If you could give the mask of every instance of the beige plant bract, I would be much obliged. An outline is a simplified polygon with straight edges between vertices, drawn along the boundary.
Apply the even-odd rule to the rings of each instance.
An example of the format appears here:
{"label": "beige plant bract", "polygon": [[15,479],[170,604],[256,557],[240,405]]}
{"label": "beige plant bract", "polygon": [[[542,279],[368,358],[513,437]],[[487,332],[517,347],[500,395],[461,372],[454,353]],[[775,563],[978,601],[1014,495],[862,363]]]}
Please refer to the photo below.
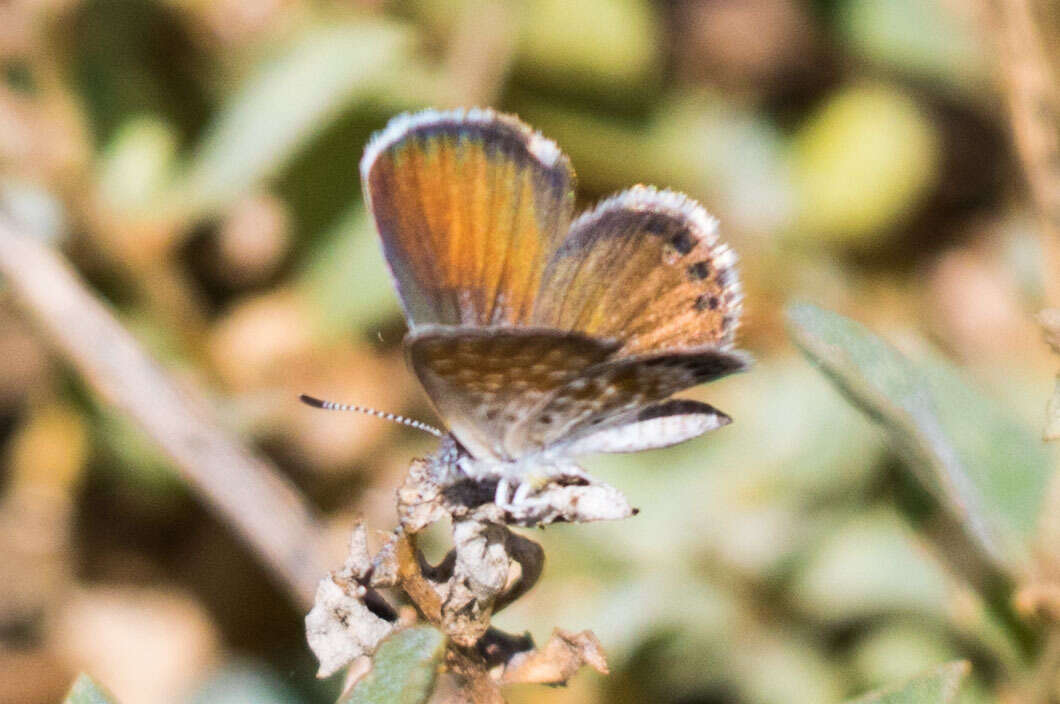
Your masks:
{"label": "beige plant bract", "polygon": [[[385,637],[402,626],[393,610],[376,589],[396,588],[414,603],[422,618],[441,630],[449,638],[446,665],[461,680],[460,701],[502,702],[498,685],[524,682],[563,684],[585,664],[607,674],[607,662],[598,641],[591,632],[572,633],[557,628],[546,645],[535,650],[530,637],[506,635],[490,626],[491,615],[530,590],[541,574],[545,554],[538,544],[511,531],[509,525],[540,526],[555,522],[583,522],[627,518],[635,513],[623,495],[611,486],[582,478],[571,484],[556,479],[536,493],[534,501],[514,511],[493,504],[493,488],[468,481],[453,481],[439,460],[414,460],[404,484],[396,493],[400,526],[374,556],[369,552],[364,524],[355,526],[345,564],[320,582],[316,603],[306,618],[307,638],[320,663],[319,677],[329,676],[360,657],[371,654]],[[437,565],[430,565],[416,547],[416,534],[440,519],[450,519],[454,549]]]}

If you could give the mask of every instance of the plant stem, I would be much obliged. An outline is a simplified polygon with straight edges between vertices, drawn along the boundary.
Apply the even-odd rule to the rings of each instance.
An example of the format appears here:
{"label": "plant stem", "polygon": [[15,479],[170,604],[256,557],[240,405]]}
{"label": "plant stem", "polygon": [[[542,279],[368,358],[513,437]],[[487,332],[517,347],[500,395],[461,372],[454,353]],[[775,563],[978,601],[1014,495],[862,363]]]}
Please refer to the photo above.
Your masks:
{"label": "plant stem", "polygon": [[49,341],[102,399],[120,409],[142,428],[173,461],[181,475],[270,567],[300,607],[310,609],[319,579],[328,573],[329,559],[318,523],[304,497],[273,465],[221,428],[206,402],[187,388],[179,387],[122,326],[110,310],[89,289],[59,253],[0,213],[0,274],[13,297]]}

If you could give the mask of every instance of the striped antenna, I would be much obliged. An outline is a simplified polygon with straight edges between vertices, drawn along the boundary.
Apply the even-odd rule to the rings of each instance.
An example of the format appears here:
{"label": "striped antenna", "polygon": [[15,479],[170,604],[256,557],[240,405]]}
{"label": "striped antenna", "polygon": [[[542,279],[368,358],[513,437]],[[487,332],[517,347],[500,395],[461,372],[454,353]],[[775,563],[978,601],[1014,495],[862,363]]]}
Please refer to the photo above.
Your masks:
{"label": "striped antenna", "polygon": [[300,394],[300,400],[307,405],[325,410],[350,411],[362,413],[386,420],[395,422],[424,431],[437,437],[441,437],[445,434],[437,428],[426,423],[395,414],[361,406],[337,403],[316,398],[305,394]]}

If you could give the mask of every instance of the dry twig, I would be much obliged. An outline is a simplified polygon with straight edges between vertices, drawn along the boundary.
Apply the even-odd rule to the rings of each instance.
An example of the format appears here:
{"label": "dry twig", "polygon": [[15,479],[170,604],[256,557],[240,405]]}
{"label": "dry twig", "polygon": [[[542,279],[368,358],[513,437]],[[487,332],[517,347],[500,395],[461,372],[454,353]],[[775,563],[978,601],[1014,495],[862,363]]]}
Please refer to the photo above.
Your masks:
{"label": "dry twig", "polygon": [[[495,483],[458,478],[451,473],[445,440],[435,458],[414,461],[397,496],[401,526],[375,556],[369,554],[363,525],[356,528],[345,567],[321,582],[317,604],[307,617],[308,641],[321,662],[320,676],[326,676],[366,654],[370,654],[389,631],[399,628],[394,610],[383,602],[376,589],[398,587],[424,618],[448,637],[447,667],[462,683],[453,701],[493,704],[503,703],[499,685],[515,683],[563,684],[586,664],[605,674],[608,666],[598,642],[591,632],[573,633],[557,629],[546,646],[535,650],[530,636],[512,636],[490,627],[491,615],[527,592],[541,575],[545,553],[538,544],[511,531],[509,525],[543,525],[557,521],[580,522],[628,517],[634,513],[622,495],[611,487],[581,477],[576,481],[555,480],[537,493],[532,504],[515,515],[493,503]],[[428,564],[416,547],[416,534],[441,518],[451,520],[454,549],[436,567]]]}
{"label": "dry twig", "polygon": [[[1043,251],[1049,253],[1045,289],[1054,305],[1060,295],[1060,94],[1047,56],[1032,0],[993,0],[994,26],[999,28],[1001,66],[1014,142],[1024,170],[1041,227]],[[1056,476],[1044,505],[1038,539],[1039,556],[1036,582],[1022,587],[1017,597],[1017,604],[1026,613],[1040,610],[1046,617],[1045,645],[1025,693],[1028,702],[1047,702],[1054,698],[1060,665],[1060,622],[1055,617],[1058,567],[1055,540],[1057,536],[1056,516],[1060,507],[1060,476]],[[1048,342],[1056,352],[1060,343],[1060,311],[1048,308],[1038,316]],[[1058,376],[1057,386],[1048,407],[1048,419],[1044,434],[1046,440],[1060,439],[1060,380]]]}
{"label": "dry twig", "polygon": [[326,572],[328,561],[318,523],[301,495],[273,466],[222,429],[205,402],[188,389],[179,388],[116,319],[109,309],[90,291],[59,253],[0,211],[0,274],[12,296],[45,336],[96,393],[132,418],[172,460],[184,479],[258,552],[299,604],[311,605],[320,575]]}
{"label": "dry twig", "polygon": [[1055,242],[1060,240],[1060,101],[1054,76],[1045,52],[1031,0],[991,0],[994,21],[991,26],[999,28],[998,36],[1003,84],[1005,90],[1014,142],[1025,173],[1044,234]]}

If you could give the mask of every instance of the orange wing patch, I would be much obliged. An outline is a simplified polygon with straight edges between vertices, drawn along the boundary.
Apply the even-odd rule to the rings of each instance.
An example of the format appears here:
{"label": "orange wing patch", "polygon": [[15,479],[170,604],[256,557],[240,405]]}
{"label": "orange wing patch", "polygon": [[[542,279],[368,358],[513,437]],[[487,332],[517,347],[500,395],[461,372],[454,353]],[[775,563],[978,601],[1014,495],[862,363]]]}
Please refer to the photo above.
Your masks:
{"label": "orange wing patch", "polygon": [[573,204],[574,174],[567,159],[556,146],[513,117],[487,110],[441,113],[432,111],[397,118],[369,144],[361,163],[362,183],[383,242],[384,251],[411,327],[427,324],[460,325],[525,325],[535,302],[544,269],[569,226]]}
{"label": "orange wing patch", "polygon": [[573,223],[569,235],[546,268],[532,323],[624,342],[618,355],[624,356],[710,345],[728,349],[732,344],[742,305],[734,253],[717,240],[716,223],[697,203],[678,193],[639,186],[611,197]]}

